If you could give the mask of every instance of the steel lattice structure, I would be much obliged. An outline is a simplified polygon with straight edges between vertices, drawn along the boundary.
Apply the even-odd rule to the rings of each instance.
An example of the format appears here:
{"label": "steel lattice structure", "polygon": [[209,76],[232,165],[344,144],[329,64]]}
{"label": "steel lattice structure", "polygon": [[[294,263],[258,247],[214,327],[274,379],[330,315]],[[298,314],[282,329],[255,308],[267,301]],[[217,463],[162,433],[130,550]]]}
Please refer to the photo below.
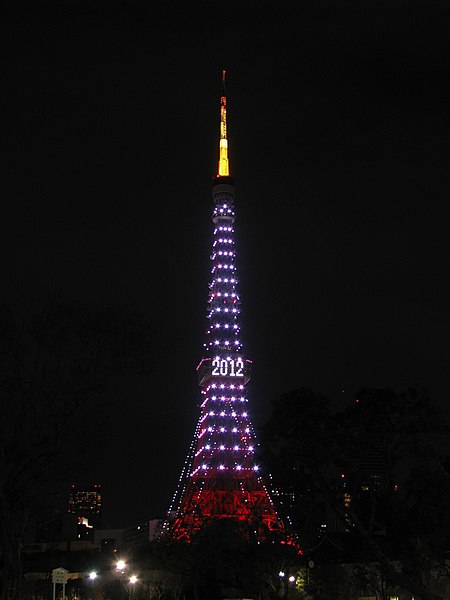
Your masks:
{"label": "steel lattice structure", "polygon": [[248,410],[247,385],[250,379],[251,361],[245,357],[241,338],[240,309],[241,305],[238,286],[234,232],[235,214],[235,188],[229,170],[225,86],[225,72],[223,72],[220,111],[220,134],[218,171],[213,182],[213,235],[211,259],[211,279],[209,285],[206,338],[203,357],[197,369],[202,398],[200,416],[188,457],[163,530],[173,539],[190,541],[197,532],[210,523],[219,519],[229,519],[249,525],[259,539],[265,539],[279,533],[284,541],[289,541],[284,525],[277,513],[272,498],[255,461],[255,450],[257,443]]}

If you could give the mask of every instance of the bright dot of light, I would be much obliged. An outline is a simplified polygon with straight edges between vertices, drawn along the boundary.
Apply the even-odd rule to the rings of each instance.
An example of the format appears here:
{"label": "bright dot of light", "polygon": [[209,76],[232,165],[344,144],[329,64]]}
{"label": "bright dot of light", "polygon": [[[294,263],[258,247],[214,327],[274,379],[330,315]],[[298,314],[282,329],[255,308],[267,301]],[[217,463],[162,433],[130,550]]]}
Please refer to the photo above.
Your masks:
{"label": "bright dot of light", "polygon": [[97,575],[98,574],[94,571],[92,571],[89,575],[89,579],[93,580],[96,579]]}
{"label": "bright dot of light", "polygon": [[286,574],[282,571],[279,572],[279,577],[284,577],[285,575]]}
{"label": "bright dot of light", "polygon": [[129,580],[130,584],[134,584],[136,583],[138,578],[137,577],[136,575],[132,575]]}
{"label": "bright dot of light", "polygon": [[295,576],[290,576],[289,579],[289,580],[292,584],[295,580]]}
{"label": "bright dot of light", "polygon": [[119,570],[124,570],[126,566],[126,564],[124,560],[118,560],[116,564],[116,569]]}

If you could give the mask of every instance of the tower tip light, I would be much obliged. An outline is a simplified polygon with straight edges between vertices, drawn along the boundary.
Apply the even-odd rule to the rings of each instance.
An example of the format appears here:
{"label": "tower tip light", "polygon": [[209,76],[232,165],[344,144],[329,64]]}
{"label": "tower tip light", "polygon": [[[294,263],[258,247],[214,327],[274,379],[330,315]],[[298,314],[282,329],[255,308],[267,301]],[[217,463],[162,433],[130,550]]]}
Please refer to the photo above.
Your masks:
{"label": "tower tip light", "polygon": [[222,70],[222,88],[220,116],[220,129],[219,152],[218,175],[220,177],[225,176],[223,177],[229,176],[228,146],[227,134],[226,111],[225,79],[226,70]]}

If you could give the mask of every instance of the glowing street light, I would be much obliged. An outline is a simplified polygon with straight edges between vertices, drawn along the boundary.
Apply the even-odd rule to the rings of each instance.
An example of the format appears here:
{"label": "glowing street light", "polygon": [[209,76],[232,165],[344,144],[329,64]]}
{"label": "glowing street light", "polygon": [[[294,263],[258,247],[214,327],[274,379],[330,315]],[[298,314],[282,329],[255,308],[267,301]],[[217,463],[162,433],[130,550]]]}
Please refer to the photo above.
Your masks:
{"label": "glowing street light", "polygon": [[137,583],[138,579],[136,575],[132,575],[129,580],[130,584],[134,584]]}
{"label": "glowing street light", "polygon": [[95,580],[97,577],[97,573],[94,571],[93,571],[89,573],[89,579],[91,580]]}
{"label": "glowing street light", "polygon": [[121,572],[123,572],[126,568],[126,564],[124,560],[121,559],[116,562],[116,571]]}

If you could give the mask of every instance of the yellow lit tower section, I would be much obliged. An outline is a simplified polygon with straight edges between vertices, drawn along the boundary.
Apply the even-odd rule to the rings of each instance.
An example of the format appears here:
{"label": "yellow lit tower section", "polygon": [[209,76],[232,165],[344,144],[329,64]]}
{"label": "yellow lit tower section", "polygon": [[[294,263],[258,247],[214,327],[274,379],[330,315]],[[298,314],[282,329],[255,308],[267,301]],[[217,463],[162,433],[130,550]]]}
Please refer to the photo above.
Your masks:
{"label": "yellow lit tower section", "polygon": [[230,174],[228,154],[227,121],[224,71],[222,75],[222,91],[220,103],[220,133],[218,171],[213,181],[212,248],[210,255],[211,265],[203,355],[197,368],[198,380],[201,391],[200,414],[191,447],[163,529],[173,539],[190,542],[200,530],[214,522],[225,519],[243,525],[244,530],[253,531],[259,540],[273,539],[277,535],[284,543],[289,543],[289,537],[277,513],[255,456],[257,442],[250,418],[247,385],[250,379],[251,361],[245,356],[241,333],[241,303],[238,287],[237,264],[234,234],[235,213],[234,209],[235,189]]}
{"label": "yellow lit tower section", "polygon": [[228,146],[227,132],[226,109],[225,82],[225,69],[222,73],[222,90],[220,116],[221,116],[220,123],[219,160],[217,177],[229,177]]}

